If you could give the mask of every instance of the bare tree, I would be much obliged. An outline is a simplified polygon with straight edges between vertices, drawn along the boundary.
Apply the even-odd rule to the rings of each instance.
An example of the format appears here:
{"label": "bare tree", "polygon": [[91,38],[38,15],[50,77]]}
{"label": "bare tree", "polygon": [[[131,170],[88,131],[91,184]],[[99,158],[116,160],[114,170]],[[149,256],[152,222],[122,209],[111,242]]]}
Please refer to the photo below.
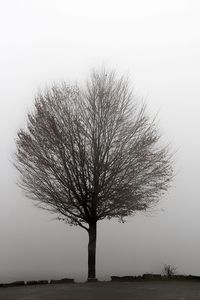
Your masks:
{"label": "bare tree", "polygon": [[20,185],[26,193],[28,197],[36,201],[36,205],[57,214],[59,218],[73,225],[79,225],[89,233],[88,254],[88,279],[96,279],[95,263],[96,250],[97,220],[116,218],[123,222],[125,218],[132,215],[137,211],[145,211],[157,203],[162,193],[166,191],[172,178],[171,156],[168,147],[160,145],[160,136],[157,131],[155,121],[147,116],[145,105],[139,105],[130,91],[128,81],[112,72],[101,71],[92,73],[84,88],[80,88],[76,85],[72,86],[64,83],[58,86],[54,86],[45,92],[39,93],[35,100],[34,111],[28,115],[27,128],[19,130],[16,142],[17,148],[15,165],[21,174]]}
{"label": "bare tree", "polygon": [[172,276],[176,274],[177,269],[178,268],[173,265],[165,264],[163,268],[163,274],[169,278],[173,277]]}

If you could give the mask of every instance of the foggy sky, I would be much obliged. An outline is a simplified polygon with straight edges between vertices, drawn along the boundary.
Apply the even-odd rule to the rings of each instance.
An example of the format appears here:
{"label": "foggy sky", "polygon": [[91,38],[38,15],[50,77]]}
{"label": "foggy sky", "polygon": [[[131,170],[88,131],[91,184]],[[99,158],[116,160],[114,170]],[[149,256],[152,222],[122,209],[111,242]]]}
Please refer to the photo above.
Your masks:
{"label": "foggy sky", "polygon": [[16,185],[17,173],[11,163],[15,149],[15,139],[18,129],[24,126],[27,114],[34,102],[34,97],[39,89],[63,80],[71,82],[75,80],[82,82],[88,77],[91,69],[106,66],[128,76],[135,95],[147,102],[149,114],[158,114],[159,125],[165,141],[170,142],[173,149],[177,151],[175,157],[175,167],[176,177],[171,188],[152,212],[147,215],[138,214],[123,225],[113,221],[99,222],[97,245],[97,278],[108,279],[110,275],[134,275],[149,272],[160,273],[164,264],[175,264],[180,273],[200,275],[200,262],[199,258],[200,246],[200,205],[199,201],[200,189],[200,137],[199,133],[200,123],[200,90],[199,86],[200,70],[200,23],[199,14],[200,4],[198,0],[178,0],[162,1],[158,0],[110,1],[18,0],[0,1],[0,133],[0,262],[0,282],[19,280],[43,279],[73,277],[77,280],[85,280],[87,275],[87,233],[83,230],[54,220],[55,216],[34,207],[31,200],[24,197],[22,192]]}

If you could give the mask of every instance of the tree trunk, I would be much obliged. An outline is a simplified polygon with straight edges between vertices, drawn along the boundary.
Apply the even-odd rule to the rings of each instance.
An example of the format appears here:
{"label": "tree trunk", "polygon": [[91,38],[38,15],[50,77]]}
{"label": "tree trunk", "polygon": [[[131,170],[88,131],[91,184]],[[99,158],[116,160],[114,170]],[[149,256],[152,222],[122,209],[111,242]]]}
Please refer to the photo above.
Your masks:
{"label": "tree trunk", "polygon": [[95,222],[96,223],[89,224],[89,228],[88,232],[89,236],[88,251],[88,280],[95,281],[96,281],[96,243],[97,227],[97,223]]}

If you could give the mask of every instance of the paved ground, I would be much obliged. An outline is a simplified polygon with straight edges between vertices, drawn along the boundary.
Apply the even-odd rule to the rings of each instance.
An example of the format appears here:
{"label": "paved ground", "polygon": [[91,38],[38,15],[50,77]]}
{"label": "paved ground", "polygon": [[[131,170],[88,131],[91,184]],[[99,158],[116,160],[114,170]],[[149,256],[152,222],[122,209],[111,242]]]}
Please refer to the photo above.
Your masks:
{"label": "paved ground", "polygon": [[18,287],[0,288],[0,300],[65,300],[137,300],[200,300],[200,282],[196,281],[180,281],[172,282],[168,281],[164,282],[155,281],[153,282],[113,282],[83,283],[50,285],[30,286]]}

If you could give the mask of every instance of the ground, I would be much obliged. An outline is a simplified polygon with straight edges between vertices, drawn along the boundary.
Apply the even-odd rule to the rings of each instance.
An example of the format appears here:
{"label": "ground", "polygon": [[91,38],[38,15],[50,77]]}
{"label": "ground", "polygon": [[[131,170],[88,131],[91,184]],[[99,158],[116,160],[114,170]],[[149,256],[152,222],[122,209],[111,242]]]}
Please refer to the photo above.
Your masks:
{"label": "ground", "polygon": [[108,282],[86,283],[41,285],[33,286],[0,288],[0,299],[3,300],[64,300],[195,300],[200,299],[200,282],[196,281],[144,281],[138,282]]}

